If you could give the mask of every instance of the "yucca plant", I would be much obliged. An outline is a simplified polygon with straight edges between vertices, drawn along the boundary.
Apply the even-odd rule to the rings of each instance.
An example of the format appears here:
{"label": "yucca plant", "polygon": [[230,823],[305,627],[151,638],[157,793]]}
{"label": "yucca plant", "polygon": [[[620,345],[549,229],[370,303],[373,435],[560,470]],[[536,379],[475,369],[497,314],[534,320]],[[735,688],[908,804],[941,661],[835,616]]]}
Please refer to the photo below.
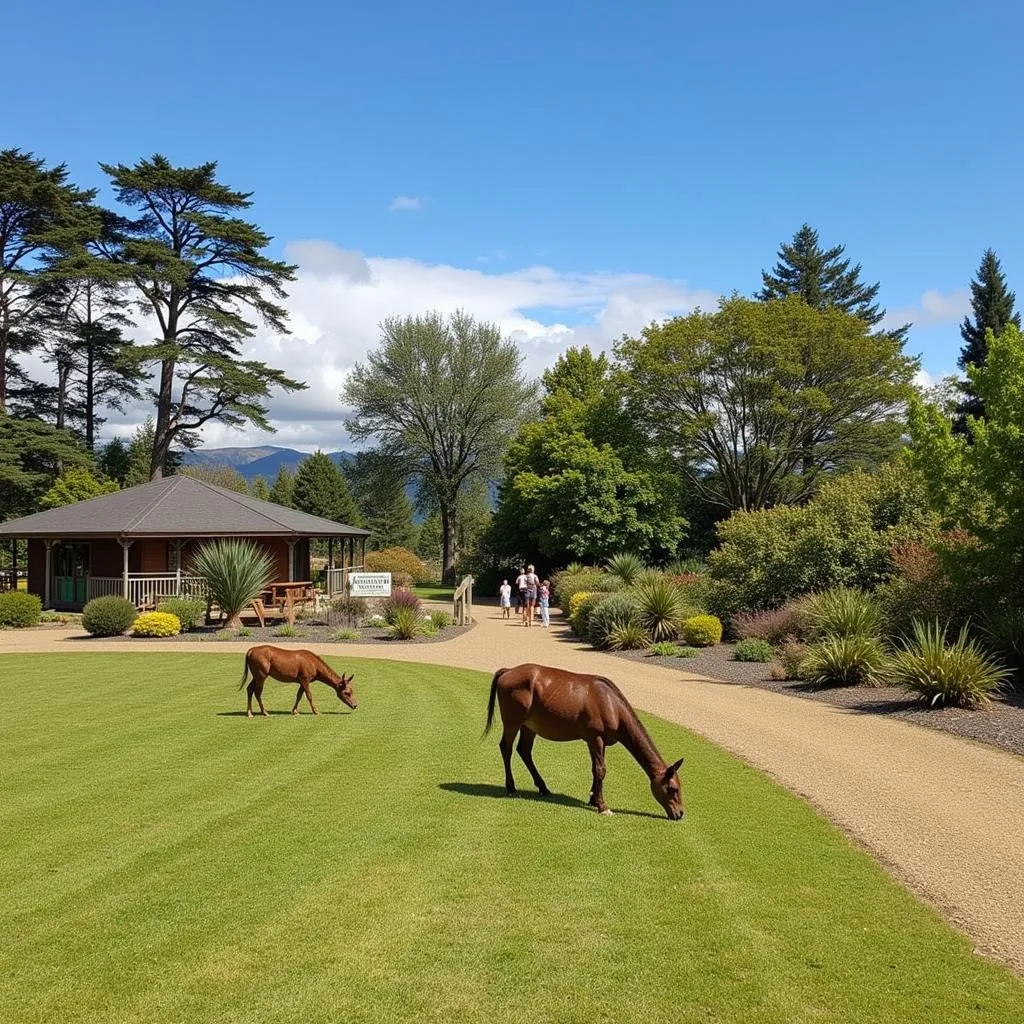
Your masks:
{"label": "yucca plant", "polygon": [[612,628],[608,635],[607,646],[612,650],[635,650],[647,648],[652,638],[640,622],[627,622]]}
{"label": "yucca plant", "polygon": [[394,609],[390,618],[387,631],[391,638],[401,640],[411,640],[422,635],[424,631],[424,621],[418,609],[406,606]]}
{"label": "yucca plant", "polygon": [[1003,690],[1011,674],[986,653],[968,634],[966,627],[962,627],[956,640],[948,643],[946,629],[937,621],[926,623],[915,621],[912,626],[912,637],[904,642],[892,657],[889,673],[891,681],[916,694],[930,706],[954,705],[968,707],[986,704]]}
{"label": "yucca plant", "polygon": [[605,568],[607,572],[621,580],[624,585],[631,586],[643,574],[645,567],[643,560],[635,554],[625,552],[611,556],[606,562]]}
{"label": "yucca plant", "polygon": [[880,642],[876,638],[868,636],[844,636],[830,635],[811,646],[799,667],[801,677],[822,686],[831,685],[857,686],[862,685],[881,685],[886,664],[885,654]]}
{"label": "yucca plant", "polygon": [[877,637],[880,631],[881,619],[880,609],[870,595],[860,589],[840,587],[813,595],[808,599],[804,613],[812,637]]}
{"label": "yucca plant", "polygon": [[707,571],[707,563],[703,560],[699,558],[677,558],[667,564],[664,570],[666,574],[674,576],[701,574]]}
{"label": "yucca plant", "polygon": [[273,563],[268,553],[249,540],[233,538],[208,541],[196,553],[190,565],[190,573],[204,578],[213,599],[227,617],[226,629],[240,628],[240,614],[273,580]]}
{"label": "yucca plant", "polygon": [[638,613],[641,622],[654,641],[658,641],[675,638],[678,634],[683,620],[692,614],[692,610],[688,608],[681,592],[671,581],[662,576],[653,576],[642,579],[633,591],[638,607]]}

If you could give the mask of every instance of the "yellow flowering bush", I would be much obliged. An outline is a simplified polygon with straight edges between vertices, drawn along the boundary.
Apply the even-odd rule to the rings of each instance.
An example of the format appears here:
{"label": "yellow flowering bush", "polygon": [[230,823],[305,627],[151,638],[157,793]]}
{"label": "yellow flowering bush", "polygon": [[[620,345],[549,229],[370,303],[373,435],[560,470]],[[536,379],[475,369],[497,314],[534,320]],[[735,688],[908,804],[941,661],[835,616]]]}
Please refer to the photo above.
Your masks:
{"label": "yellow flowering bush", "polygon": [[722,623],[715,615],[696,615],[683,622],[682,635],[687,644],[696,647],[707,647],[716,645],[721,641],[723,629]]}
{"label": "yellow flowering bush", "polygon": [[139,615],[135,620],[132,635],[138,637],[168,637],[178,635],[181,631],[181,622],[176,615],[166,612],[148,612]]}

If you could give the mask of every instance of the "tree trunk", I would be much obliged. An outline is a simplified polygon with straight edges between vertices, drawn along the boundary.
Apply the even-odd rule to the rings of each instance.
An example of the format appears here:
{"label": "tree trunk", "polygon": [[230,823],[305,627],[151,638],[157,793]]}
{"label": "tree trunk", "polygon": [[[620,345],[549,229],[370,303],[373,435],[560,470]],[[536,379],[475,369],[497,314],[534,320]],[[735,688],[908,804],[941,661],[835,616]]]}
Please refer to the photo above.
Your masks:
{"label": "tree trunk", "polygon": [[442,581],[448,583],[455,583],[455,516],[454,509],[442,506],[440,511],[442,524]]}
{"label": "tree trunk", "polygon": [[89,451],[93,451],[95,442],[94,430],[95,412],[94,385],[95,365],[95,336],[92,323],[91,284],[86,283],[86,322],[85,331],[86,353],[85,408],[86,445]]}
{"label": "tree trunk", "polygon": [[174,359],[163,360],[161,368],[161,378],[157,409],[157,416],[155,428],[154,449],[152,455],[150,480],[161,480],[165,473],[171,440],[170,426],[175,364]]}
{"label": "tree trunk", "polygon": [[6,413],[6,396],[7,360],[8,338],[7,329],[0,329],[0,414]]}

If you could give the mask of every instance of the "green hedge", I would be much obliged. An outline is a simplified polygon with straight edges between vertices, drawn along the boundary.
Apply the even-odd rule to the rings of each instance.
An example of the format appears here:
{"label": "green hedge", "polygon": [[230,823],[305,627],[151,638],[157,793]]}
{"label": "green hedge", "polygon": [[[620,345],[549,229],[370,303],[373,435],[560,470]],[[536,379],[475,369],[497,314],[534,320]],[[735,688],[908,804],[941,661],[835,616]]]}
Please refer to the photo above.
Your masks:
{"label": "green hedge", "polygon": [[37,595],[21,591],[11,591],[0,594],[0,627],[26,628],[37,625],[40,621],[42,610],[42,602]]}

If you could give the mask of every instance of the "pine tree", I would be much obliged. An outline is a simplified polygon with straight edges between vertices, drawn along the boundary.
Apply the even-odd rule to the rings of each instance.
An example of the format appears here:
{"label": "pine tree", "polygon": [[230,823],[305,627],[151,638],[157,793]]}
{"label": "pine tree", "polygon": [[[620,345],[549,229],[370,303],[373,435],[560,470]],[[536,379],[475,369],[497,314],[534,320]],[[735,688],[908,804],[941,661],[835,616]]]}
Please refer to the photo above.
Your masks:
{"label": "pine tree", "polygon": [[[795,234],[791,243],[783,243],[778,251],[778,261],[772,272],[762,271],[763,288],[756,295],[757,300],[764,301],[797,295],[814,308],[823,311],[830,307],[835,307],[858,317],[872,327],[878,326],[886,314],[875,301],[880,287],[879,283],[865,284],[860,280],[861,264],[850,266],[850,258],[842,259],[846,246],[838,245],[828,249],[821,249],[818,233],[805,222]],[[911,325],[906,325],[888,333],[901,339]]]}
{"label": "pine tree", "polygon": [[295,477],[293,495],[294,506],[301,511],[346,525],[358,526],[360,521],[359,513],[344,477],[338,467],[328,455],[319,450],[299,464]]}
{"label": "pine tree", "polygon": [[287,507],[294,507],[294,476],[287,465],[282,464],[279,469],[274,481],[270,488],[268,500],[274,503]]}
{"label": "pine tree", "polygon": [[120,437],[116,437],[102,447],[97,458],[97,462],[100,469],[106,476],[115,481],[121,486],[125,486],[131,467],[131,459],[128,447]]}
{"label": "pine tree", "polygon": [[262,475],[258,475],[250,482],[249,491],[250,495],[258,500],[267,501],[271,501],[269,484],[268,486],[266,479]]}
{"label": "pine tree", "polygon": [[[988,330],[998,337],[1007,325],[1021,326],[1020,314],[1014,311],[1015,293],[1009,290],[998,258],[992,249],[987,249],[983,255],[976,279],[971,281],[973,323],[970,317],[965,317],[961,326],[961,335],[964,342],[958,361],[959,368],[966,369],[969,365],[980,367],[986,363],[988,352]],[[966,416],[971,415],[977,418],[984,418],[984,406],[982,400],[978,397],[970,380],[966,380],[961,385],[963,396],[955,426],[957,433],[966,433]]]}

